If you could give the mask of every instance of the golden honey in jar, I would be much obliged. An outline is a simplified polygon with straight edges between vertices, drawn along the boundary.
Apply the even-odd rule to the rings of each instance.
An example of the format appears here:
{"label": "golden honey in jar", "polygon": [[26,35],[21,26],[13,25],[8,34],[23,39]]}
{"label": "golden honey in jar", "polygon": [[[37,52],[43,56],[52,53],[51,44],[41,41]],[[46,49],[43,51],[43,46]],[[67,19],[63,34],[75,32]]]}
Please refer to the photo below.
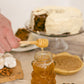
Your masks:
{"label": "golden honey in jar", "polygon": [[56,84],[55,76],[56,76],[55,72],[54,71],[54,65],[55,67],[53,60],[52,61],[52,56],[50,52],[46,51],[40,51],[35,54],[35,59],[32,63],[33,69],[32,73],[32,77],[31,84]]}

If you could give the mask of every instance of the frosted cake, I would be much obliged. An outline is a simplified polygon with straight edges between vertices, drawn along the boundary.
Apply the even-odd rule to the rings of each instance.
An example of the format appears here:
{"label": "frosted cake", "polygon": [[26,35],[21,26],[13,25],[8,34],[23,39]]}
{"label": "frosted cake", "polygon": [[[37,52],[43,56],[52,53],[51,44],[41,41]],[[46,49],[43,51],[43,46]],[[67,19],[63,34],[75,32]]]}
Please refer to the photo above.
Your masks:
{"label": "frosted cake", "polygon": [[30,27],[35,31],[42,31],[47,33],[45,34],[54,34],[59,35],[57,34],[62,34],[66,33],[73,34],[79,33],[80,30],[83,26],[83,19],[81,11],[79,9],[68,7],[48,7],[44,8],[41,8],[33,10],[31,16]]}

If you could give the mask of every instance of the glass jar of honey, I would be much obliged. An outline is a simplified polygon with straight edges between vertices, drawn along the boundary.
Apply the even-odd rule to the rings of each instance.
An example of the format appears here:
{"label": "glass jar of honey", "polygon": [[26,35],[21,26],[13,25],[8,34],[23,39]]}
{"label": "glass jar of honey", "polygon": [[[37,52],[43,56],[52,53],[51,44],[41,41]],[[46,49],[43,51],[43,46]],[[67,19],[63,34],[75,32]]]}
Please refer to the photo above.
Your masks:
{"label": "glass jar of honey", "polygon": [[47,51],[40,51],[36,53],[34,58],[36,59],[32,62],[33,69],[32,73],[32,77],[31,84],[56,84],[56,80],[55,79],[56,73],[54,71],[54,67],[55,67],[52,57],[51,53]]}

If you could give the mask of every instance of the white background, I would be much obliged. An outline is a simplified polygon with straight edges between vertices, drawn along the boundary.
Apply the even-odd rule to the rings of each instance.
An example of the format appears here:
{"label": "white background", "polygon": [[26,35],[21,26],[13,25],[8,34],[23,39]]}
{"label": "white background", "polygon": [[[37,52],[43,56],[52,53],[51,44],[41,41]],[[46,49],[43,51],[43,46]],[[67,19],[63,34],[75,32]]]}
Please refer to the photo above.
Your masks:
{"label": "white background", "polygon": [[24,27],[24,25],[27,20],[30,16],[32,10],[35,8],[47,6],[72,6],[78,8],[84,13],[84,8],[83,3],[84,5],[84,0],[0,0],[0,4],[1,12],[2,13],[8,18],[9,18],[10,22],[11,20],[13,30],[17,30],[17,28]]}

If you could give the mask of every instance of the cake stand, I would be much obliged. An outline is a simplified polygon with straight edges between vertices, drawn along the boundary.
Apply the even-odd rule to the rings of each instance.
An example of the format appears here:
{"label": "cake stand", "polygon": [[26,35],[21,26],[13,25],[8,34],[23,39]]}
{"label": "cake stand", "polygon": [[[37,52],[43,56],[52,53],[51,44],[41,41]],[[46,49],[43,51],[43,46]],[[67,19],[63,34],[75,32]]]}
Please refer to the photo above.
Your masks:
{"label": "cake stand", "polygon": [[81,30],[79,33],[70,35],[71,34],[67,33],[60,35],[53,35],[55,34],[49,35],[44,32],[38,32],[40,31],[36,32],[32,30],[32,29],[27,26],[26,27],[28,30],[29,31],[31,32],[33,36],[37,37],[37,39],[40,38],[45,38],[49,40],[49,46],[45,49],[51,51],[53,53],[63,52],[67,50],[69,48],[68,43],[62,38],[67,37],[69,37],[81,34],[84,32],[84,29],[82,27]]}

